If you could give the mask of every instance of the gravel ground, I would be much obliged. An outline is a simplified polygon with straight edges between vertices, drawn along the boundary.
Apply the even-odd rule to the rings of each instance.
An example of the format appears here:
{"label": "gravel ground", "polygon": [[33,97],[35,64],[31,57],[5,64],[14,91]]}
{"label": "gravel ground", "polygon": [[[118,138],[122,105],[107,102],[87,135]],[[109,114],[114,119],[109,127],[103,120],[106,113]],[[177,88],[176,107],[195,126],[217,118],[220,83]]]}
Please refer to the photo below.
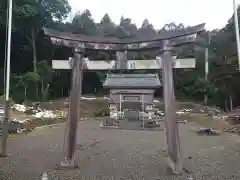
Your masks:
{"label": "gravel ground", "polygon": [[[175,176],[167,174],[166,169],[165,131],[143,131],[108,129],[99,129],[99,121],[87,121],[79,123],[76,159],[79,169],[75,170],[56,170],[57,166],[64,156],[62,147],[65,125],[58,125],[51,128],[41,128],[28,135],[16,136],[9,139],[8,146],[9,156],[5,158],[0,159],[0,180],[40,180],[42,172],[47,172],[50,180],[110,180],[120,180],[124,179],[131,180],[186,180],[186,174]],[[193,156],[192,163],[184,159],[184,167],[193,171],[194,180],[221,180],[240,179],[240,145],[240,137],[228,134],[224,134],[220,136],[199,136],[190,130],[196,126],[190,123],[186,125],[180,125],[181,142],[183,157]]]}

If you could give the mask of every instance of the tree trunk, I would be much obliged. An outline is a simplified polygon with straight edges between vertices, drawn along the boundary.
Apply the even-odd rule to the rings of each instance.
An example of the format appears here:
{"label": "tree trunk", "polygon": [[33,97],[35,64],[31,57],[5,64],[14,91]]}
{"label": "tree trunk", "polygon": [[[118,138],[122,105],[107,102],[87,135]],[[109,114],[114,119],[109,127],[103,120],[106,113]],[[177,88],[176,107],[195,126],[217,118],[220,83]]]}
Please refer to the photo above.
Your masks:
{"label": "tree trunk", "polygon": [[229,108],[231,112],[233,108],[233,104],[232,97],[233,96],[229,95]]}
{"label": "tree trunk", "polygon": [[24,85],[24,100],[28,99],[27,98],[27,86]]}
{"label": "tree trunk", "polygon": [[41,87],[42,97],[44,93],[44,82],[45,81],[41,80]]}
{"label": "tree trunk", "polygon": [[45,101],[47,99],[49,88],[50,85],[48,83],[47,85],[43,92],[43,100]]}
{"label": "tree trunk", "polygon": [[207,92],[205,92],[204,97],[204,99],[203,104],[206,105],[207,105],[208,101],[208,97]]}
{"label": "tree trunk", "polygon": [[36,97],[38,101],[39,99],[39,87],[37,83],[36,85]]}
{"label": "tree trunk", "polygon": [[34,28],[31,29],[31,34],[32,46],[33,60],[33,70],[36,74],[37,70],[37,61],[36,46],[36,41]]}
{"label": "tree trunk", "polygon": [[228,112],[228,101],[225,97],[224,103],[225,107],[225,111]]}
{"label": "tree trunk", "polygon": [[64,97],[64,90],[65,89],[61,88],[62,92],[61,90],[62,94],[61,92],[61,98]]}
{"label": "tree trunk", "polygon": [[[32,47],[33,63],[33,72],[37,73],[37,57],[36,42],[36,36],[34,28],[31,28],[31,39]],[[36,98],[39,99],[39,93],[38,84],[36,84]]]}

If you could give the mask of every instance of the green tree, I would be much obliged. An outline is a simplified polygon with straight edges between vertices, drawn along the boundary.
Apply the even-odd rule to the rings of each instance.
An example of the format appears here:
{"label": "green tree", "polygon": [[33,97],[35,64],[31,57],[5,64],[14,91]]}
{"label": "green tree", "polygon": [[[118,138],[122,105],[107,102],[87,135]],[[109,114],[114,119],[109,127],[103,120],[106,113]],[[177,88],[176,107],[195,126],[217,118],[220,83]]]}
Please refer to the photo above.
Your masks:
{"label": "green tree", "polygon": [[[28,94],[29,88],[34,87],[39,83],[40,79],[40,75],[38,73],[32,72],[27,72],[22,75],[18,76],[14,76],[14,80],[15,79],[17,80],[16,87],[24,87],[24,100],[27,100],[28,98]],[[17,89],[16,90],[17,92]]]}
{"label": "green tree", "polygon": [[89,10],[85,10],[83,13],[79,12],[75,15],[72,21],[73,29],[74,29],[73,32],[76,33],[92,36],[98,35],[97,34],[97,28],[95,23],[93,19],[90,11]]}
{"label": "green tree", "polygon": [[48,93],[50,85],[49,83],[51,83],[52,77],[52,71],[53,71],[51,67],[51,66],[48,65],[47,61],[40,61],[37,65],[37,72],[40,76],[41,86],[41,98],[42,100],[46,100],[49,93]]}
{"label": "green tree", "polygon": [[32,49],[33,67],[33,71],[36,72],[37,70],[37,49],[36,45],[37,37],[43,26],[49,26],[49,24],[52,24],[53,20],[57,21],[61,21],[65,19],[70,11],[71,9],[69,5],[67,0],[15,0],[13,6],[13,24],[15,28],[16,29],[24,35],[29,41],[30,45]]}
{"label": "green tree", "polygon": [[136,36],[137,30],[137,26],[134,24],[133,24],[131,19],[130,18],[126,18],[122,16],[120,20],[120,23],[118,27],[117,28],[117,37],[124,38],[128,37],[132,37]]}
{"label": "green tree", "polygon": [[116,26],[113,22],[108,14],[105,14],[101,20],[99,24],[97,24],[98,29],[100,37],[101,36],[115,36],[116,32]]}
{"label": "green tree", "polygon": [[141,35],[149,36],[147,35],[155,35],[156,34],[156,30],[155,32],[153,25],[147,20],[149,19],[144,19],[140,29],[139,28],[139,32],[141,33]]}

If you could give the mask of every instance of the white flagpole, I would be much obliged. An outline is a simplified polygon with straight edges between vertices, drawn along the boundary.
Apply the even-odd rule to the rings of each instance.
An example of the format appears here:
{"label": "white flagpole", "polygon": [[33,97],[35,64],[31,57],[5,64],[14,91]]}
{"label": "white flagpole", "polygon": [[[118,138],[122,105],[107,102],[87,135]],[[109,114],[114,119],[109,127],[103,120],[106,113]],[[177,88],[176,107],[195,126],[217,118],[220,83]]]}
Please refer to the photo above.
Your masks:
{"label": "white flagpole", "polygon": [[144,128],[144,121],[145,115],[144,102],[144,94],[142,94],[142,110],[141,114],[142,118],[141,116],[142,120],[142,128]]}
{"label": "white flagpole", "polygon": [[121,115],[122,109],[122,94],[120,94],[120,108],[119,106],[120,113]]}
{"label": "white flagpole", "polygon": [[[209,53],[210,39],[210,31],[208,34],[207,47],[205,49],[205,78],[206,82],[208,80],[209,68]],[[204,104],[207,104],[208,100],[208,98],[207,89],[204,96]]]}
{"label": "white flagpole", "polygon": [[238,18],[237,7],[236,0],[233,0],[234,17],[234,23],[235,27],[236,39],[237,46],[238,60],[238,66],[240,72],[240,44],[239,29]]}
{"label": "white flagpole", "polygon": [[4,114],[4,118],[2,131],[2,143],[1,156],[6,156],[7,147],[8,129],[9,111],[8,113],[9,97],[10,78],[10,65],[11,47],[11,40],[12,22],[12,0],[8,0],[8,9],[7,24],[8,28],[7,29],[7,46],[6,61],[6,65],[5,76],[3,77],[7,78],[5,80],[5,99]]}

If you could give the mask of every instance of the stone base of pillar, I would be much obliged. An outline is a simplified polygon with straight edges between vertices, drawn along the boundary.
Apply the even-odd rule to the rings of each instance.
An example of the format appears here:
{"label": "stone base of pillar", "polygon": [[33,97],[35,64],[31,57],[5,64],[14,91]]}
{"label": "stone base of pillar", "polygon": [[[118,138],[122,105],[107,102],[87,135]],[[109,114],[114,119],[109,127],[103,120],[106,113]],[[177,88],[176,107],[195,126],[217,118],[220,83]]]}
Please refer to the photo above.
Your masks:
{"label": "stone base of pillar", "polygon": [[168,172],[175,175],[181,175],[182,173],[182,166],[180,161],[176,163],[174,163],[169,157],[168,159],[168,163],[167,172]]}
{"label": "stone base of pillar", "polygon": [[69,160],[66,158],[65,160],[61,162],[59,167],[57,168],[60,169],[77,169],[78,168],[78,164],[77,166],[74,159],[70,160]]}
{"label": "stone base of pillar", "polygon": [[10,156],[12,154],[0,154],[0,158],[4,158]]}
{"label": "stone base of pillar", "polygon": [[111,128],[120,129],[120,126],[112,125],[107,125],[102,122],[100,125],[101,128]]}
{"label": "stone base of pillar", "polygon": [[120,126],[119,121],[114,119],[108,118],[104,120],[103,120],[100,125],[100,127],[119,127]]}

